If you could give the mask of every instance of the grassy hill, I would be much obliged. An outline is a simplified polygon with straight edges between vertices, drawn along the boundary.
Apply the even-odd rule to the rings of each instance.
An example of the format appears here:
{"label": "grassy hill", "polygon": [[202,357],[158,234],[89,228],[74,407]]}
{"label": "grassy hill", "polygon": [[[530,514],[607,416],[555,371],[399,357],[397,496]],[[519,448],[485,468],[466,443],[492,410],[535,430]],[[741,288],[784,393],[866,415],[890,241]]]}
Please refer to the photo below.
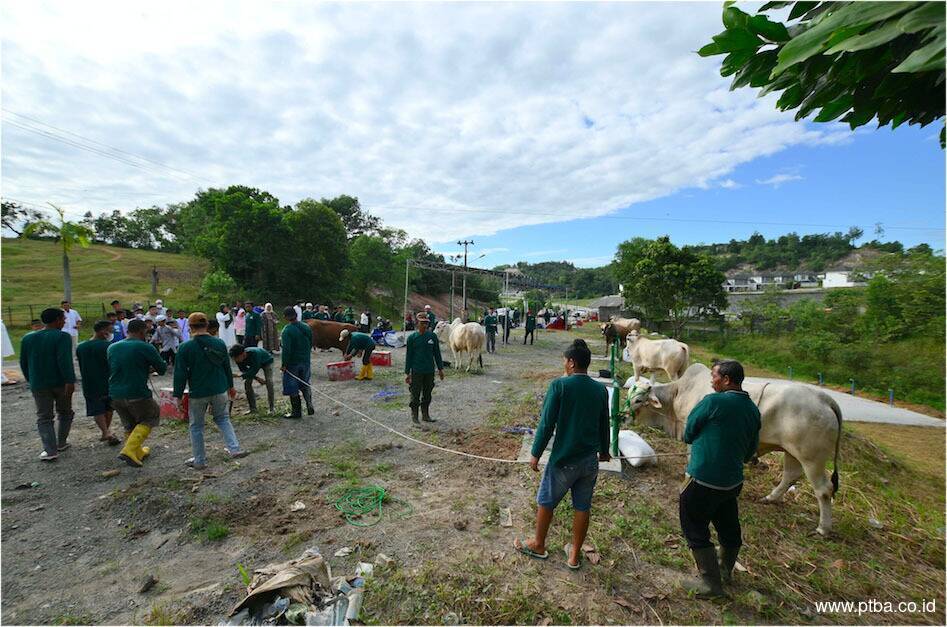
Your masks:
{"label": "grassy hill", "polygon": [[[84,318],[101,314],[101,303],[107,304],[117,298],[127,305],[135,301],[146,303],[151,299],[151,269],[156,266],[159,274],[158,296],[172,306],[178,303],[185,305],[196,302],[201,280],[207,269],[206,261],[187,255],[163,253],[92,244],[89,248],[75,248],[70,256],[73,286],[72,296],[76,308]],[[4,238],[0,247],[0,259],[2,263],[1,298],[2,316],[11,333],[28,325],[31,305],[36,316],[43,307],[60,304],[63,294],[61,249],[57,243],[46,241],[11,239]]]}

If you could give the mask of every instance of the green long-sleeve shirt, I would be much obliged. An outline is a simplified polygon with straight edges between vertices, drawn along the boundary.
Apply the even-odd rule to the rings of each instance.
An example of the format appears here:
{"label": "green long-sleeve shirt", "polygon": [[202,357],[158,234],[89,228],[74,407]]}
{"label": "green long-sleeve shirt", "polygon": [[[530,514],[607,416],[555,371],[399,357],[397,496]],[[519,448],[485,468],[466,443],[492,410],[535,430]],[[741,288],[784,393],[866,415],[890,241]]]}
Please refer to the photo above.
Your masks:
{"label": "green long-sleeve shirt", "polygon": [[80,370],[83,395],[89,399],[99,399],[109,396],[109,380],[110,374],[107,353],[110,344],[109,340],[93,338],[78,344],[76,352]]}
{"label": "green long-sleeve shirt", "polygon": [[304,310],[302,313],[302,320],[315,319],[316,319],[317,313],[317,312],[310,310]]}
{"label": "green long-sleeve shirt", "polygon": [[259,337],[262,333],[262,315],[251,310],[247,312],[246,317],[245,336],[250,337]]}
{"label": "green long-sleeve shirt", "polygon": [[329,320],[330,318],[329,314],[325,312],[318,312],[314,315],[314,319],[323,320]]}
{"label": "green long-sleeve shirt", "polygon": [[432,331],[428,330],[422,334],[418,331],[413,332],[408,338],[406,343],[405,374],[415,373],[420,374],[435,373],[435,365],[437,370],[443,370],[443,363],[440,351],[438,338]]}
{"label": "green long-sleeve shirt", "polygon": [[548,465],[561,466],[576,462],[593,453],[608,453],[608,433],[609,415],[607,403],[607,392],[604,386],[584,374],[574,374],[569,376],[561,377],[551,382],[547,391],[539,424],[536,431],[531,453],[536,458],[540,457],[554,434],[555,438]]}
{"label": "green long-sleeve shirt", "polygon": [[743,465],[751,459],[758,449],[761,424],[761,413],[745,391],[728,391],[708,394],[694,408],[688,416],[683,438],[685,443],[691,444],[690,457],[686,472],[701,484],[718,489],[730,489],[743,482]]}
{"label": "green long-sleeve shirt", "polygon": [[496,334],[497,332],[497,327],[498,323],[497,318],[495,315],[490,314],[485,316],[484,320],[484,324],[486,332]]}
{"label": "green long-sleeve shirt", "polygon": [[182,398],[186,386],[191,398],[202,398],[227,392],[233,385],[233,377],[226,345],[223,341],[216,337],[201,334],[180,345],[175,361],[173,391],[173,396]]}
{"label": "green long-sleeve shirt", "polygon": [[299,321],[295,321],[284,326],[281,336],[281,365],[286,367],[309,363],[312,346],[312,331],[308,324]]}
{"label": "green long-sleeve shirt", "polygon": [[250,347],[245,350],[246,358],[241,362],[237,364],[242,374],[241,375],[244,380],[250,380],[256,375],[263,366],[273,363],[274,359],[272,355],[265,349],[256,347]]}
{"label": "green long-sleeve shirt", "polygon": [[536,326],[536,317],[532,315],[527,315],[525,322],[525,327],[527,331],[533,331]]}
{"label": "green long-sleeve shirt", "polygon": [[375,344],[370,335],[359,332],[352,332],[349,337],[349,343],[346,353],[351,355],[361,350],[374,350]]}
{"label": "green long-sleeve shirt", "polygon": [[25,335],[21,342],[19,362],[22,371],[32,391],[61,387],[67,384],[75,384],[76,378],[72,358],[72,340],[70,335],[58,329],[43,329]]}
{"label": "green long-sleeve shirt", "polygon": [[109,398],[114,399],[133,399],[152,398],[152,393],[148,384],[150,374],[149,367],[153,367],[155,371],[162,375],[166,372],[167,366],[154,345],[134,338],[127,338],[109,346],[107,353],[109,368]]}

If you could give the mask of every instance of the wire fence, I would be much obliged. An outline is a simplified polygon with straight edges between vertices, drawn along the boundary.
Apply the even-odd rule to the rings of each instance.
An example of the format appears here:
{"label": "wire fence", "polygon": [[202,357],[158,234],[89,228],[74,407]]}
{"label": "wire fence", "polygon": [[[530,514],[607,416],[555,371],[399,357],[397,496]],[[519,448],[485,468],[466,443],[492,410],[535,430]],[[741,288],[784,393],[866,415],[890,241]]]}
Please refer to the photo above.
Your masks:
{"label": "wire fence", "polygon": [[[28,304],[11,304],[3,303],[0,307],[0,315],[6,327],[12,329],[19,328],[24,329],[30,327],[31,321],[39,319],[42,311],[50,307],[58,307],[60,303]],[[93,321],[104,318],[107,311],[111,311],[110,302],[71,302],[71,308],[77,311],[82,318],[90,326]],[[150,302],[142,302],[143,307],[147,308]]]}

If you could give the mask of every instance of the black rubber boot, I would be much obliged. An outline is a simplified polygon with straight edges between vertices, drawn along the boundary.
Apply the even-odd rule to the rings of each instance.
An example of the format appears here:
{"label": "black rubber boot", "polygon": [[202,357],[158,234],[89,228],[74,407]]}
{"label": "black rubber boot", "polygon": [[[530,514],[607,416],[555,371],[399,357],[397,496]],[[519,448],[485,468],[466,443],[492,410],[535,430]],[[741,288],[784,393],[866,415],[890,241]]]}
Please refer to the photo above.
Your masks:
{"label": "black rubber boot", "polygon": [[290,414],[284,414],[283,418],[290,419],[302,419],[301,408],[301,399],[297,396],[291,396],[290,399],[292,410]]}
{"label": "black rubber boot", "polygon": [[720,569],[715,548],[713,546],[700,549],[691,549],[700,575],[699,579],[686,580],[683,584],[684,589],[693,593],[697,598],[706,599],[716,598],[726,596],[722,587]]}
{"label": "black rubber boot", "polygon": [[412,422],[415,424],[420,424],[419,417],[419,411],[417,407],[412,407],[411,410],[411,414]]}
{"label": "black rubber boot", "polygon": [[430,423],[436,422],[436,419],[431,418],[429,412],[429,406],[422,406],[421,408],[422,420],[425,422],[432,422]]}
{"label": "black rubber boot", "polygon": [[732,578],[733,570],[737,561],[740,547],[727,547],[721,546],[718,551],[719,563],[722,581],[727,584],[732,584]]}

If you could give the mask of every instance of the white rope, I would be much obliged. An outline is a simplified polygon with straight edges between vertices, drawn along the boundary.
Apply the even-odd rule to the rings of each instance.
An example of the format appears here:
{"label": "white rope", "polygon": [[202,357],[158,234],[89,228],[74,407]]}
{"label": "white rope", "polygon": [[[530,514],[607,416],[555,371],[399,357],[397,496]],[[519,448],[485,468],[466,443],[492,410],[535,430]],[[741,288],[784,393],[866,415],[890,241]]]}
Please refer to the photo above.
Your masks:
{"label": "white rope", "polygon": [[[488,457],[442,447],[413,437],[399,431],[371,417],[357,409],[315,388],[289,371],[284,371],[289,375],[321,396],[351,411],[363,419],[379,426],[405,439],[427,447],[447,453],[487,461],[502,463],[529,463],[528,460],[505,459]],[[687,453],[671,453],[659,454],[629,457],[615,456],[610,459],[638,459],[654,457],[660,457],[683,456]]]}

